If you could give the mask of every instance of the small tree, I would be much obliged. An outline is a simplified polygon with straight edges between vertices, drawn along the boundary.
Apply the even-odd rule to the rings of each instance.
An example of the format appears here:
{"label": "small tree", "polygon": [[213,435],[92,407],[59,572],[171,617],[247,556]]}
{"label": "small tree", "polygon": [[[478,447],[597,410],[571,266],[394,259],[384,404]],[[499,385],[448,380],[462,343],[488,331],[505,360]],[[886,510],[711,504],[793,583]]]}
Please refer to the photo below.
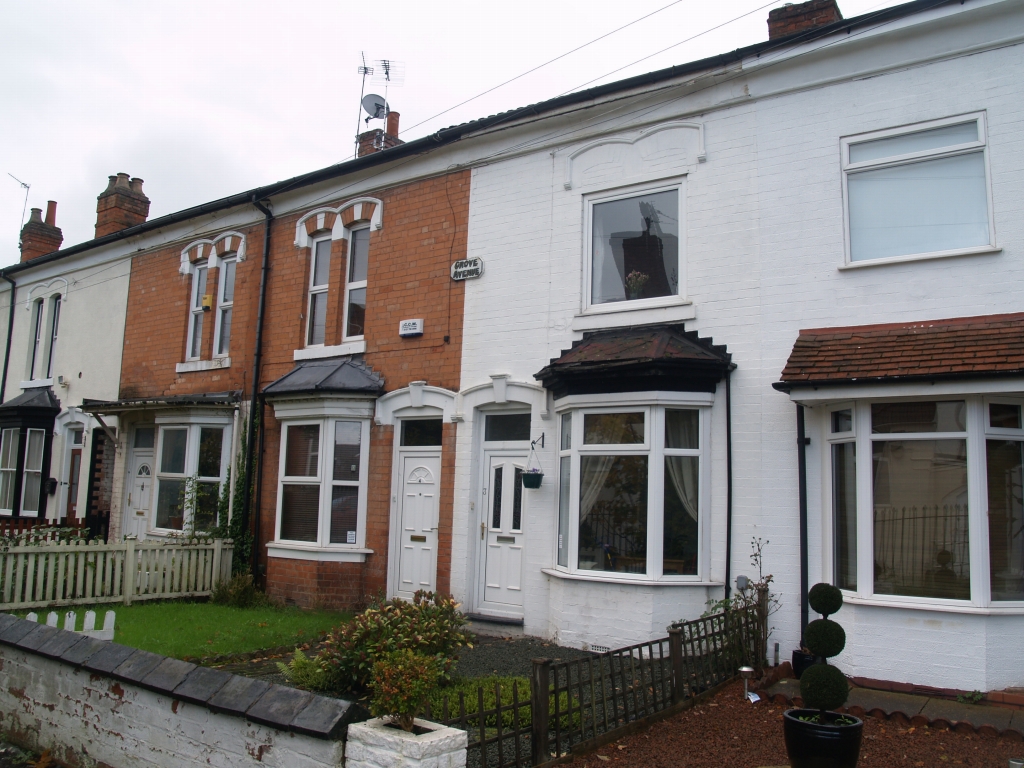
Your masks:
{"label": "small tree", "polygon": [[430,657],[415,653],[411,650],[405,649],[390,653],[374,663],[372,671],[371,686],[373,692],[370,709],[375,716],[388,718],[407,732],[413,732],[415,719],[438,684],[439,670],[437,661]]}
{"label": "small tree", "polygon": [[820,710],[819,720],[824,723],[826,710],[834,710],[845,705],[849,692],[849,685],[845,676],[837,667],[828,664],[826,660],[840,654],[845,647],[846,637],[842,626],[827,618],[841,608],[843,601],[842,593],[837,587],[819,582],[810,591],[808,597],[810,607],[823,617],[808,624],[805,633],[805,646],[822,662],[805,669],[800,680],[800,689],[805,707]]}

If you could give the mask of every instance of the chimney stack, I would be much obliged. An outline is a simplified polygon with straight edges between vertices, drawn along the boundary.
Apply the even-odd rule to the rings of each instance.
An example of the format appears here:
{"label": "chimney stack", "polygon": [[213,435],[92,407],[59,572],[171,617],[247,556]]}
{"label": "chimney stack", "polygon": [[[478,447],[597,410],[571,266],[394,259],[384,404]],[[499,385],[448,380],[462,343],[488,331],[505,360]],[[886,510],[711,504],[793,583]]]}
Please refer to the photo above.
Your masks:
{"label": "chimney stack", "polygon": [[98,196],[97,215],[95,230],[95,236],[99,238],[145,222],[149,214],[150,200],[142,191],[143,179],[131,178],[125,172],[109,177],[108,187]]}
{"label": "chimney stack", "polygon": [[770,11],[768,19],[769,35],[769,40],[773,40],[831,24],[843,20],[842,15],[835,0],[811,0],[800,4],[788,4]]}
{"label": "chimney stack", "polygon": [[376,129],[364,132],[358,136],[358,157],[403,144],[405,142],[398,138],[400,113],[393,111],[389,111],[386,117],[384,130]]}
{"label": "chimney stack", "polygon": [[30,218],[21,231],[21,263],[53,252],[59,250],[63,238],[61,230],[55,225],[56,209],[56,202],[48,200],[45,222],[40,208],[32,208]]}

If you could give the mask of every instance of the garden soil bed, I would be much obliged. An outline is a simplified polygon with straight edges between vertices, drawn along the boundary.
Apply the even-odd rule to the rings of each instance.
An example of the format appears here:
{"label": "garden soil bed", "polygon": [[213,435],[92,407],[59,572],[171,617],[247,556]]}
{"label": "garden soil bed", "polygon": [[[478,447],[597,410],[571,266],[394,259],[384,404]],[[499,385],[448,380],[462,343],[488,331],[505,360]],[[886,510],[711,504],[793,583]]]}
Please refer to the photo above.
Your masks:
{"label": "garden soil bed", "polygon": [[[570,764],[579,767],[595,768],[613,763],[622,768],[760,768],[764,766],[788,766],[782,727],[783,706],[762,702],[752,705],[743,698],[742,683],[737,682],[728,686],[715,696],[677,715],[655,724],[644,732],[623,738],[588,755],[576,757]],[[868,717],[864,719],[864,736],[858,768],[965,766],[980,768],[1005,768],[1010,757],[1024,757],[1024,742],[1004,737],[990,737],[927,727],[916,728]]]}

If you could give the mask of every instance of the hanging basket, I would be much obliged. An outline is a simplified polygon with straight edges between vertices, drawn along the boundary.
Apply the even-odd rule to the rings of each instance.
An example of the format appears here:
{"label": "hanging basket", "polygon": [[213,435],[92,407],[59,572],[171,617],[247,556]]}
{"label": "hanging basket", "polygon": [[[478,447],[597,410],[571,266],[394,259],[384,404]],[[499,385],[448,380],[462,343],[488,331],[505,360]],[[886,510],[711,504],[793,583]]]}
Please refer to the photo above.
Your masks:
{"label": "hanging basket", "polygon": [[528,489],[537,489],[541,487],[542,480],[544,476],[542,472],[535,472],[527,471],[522,474],[522,482],[524,487]]}

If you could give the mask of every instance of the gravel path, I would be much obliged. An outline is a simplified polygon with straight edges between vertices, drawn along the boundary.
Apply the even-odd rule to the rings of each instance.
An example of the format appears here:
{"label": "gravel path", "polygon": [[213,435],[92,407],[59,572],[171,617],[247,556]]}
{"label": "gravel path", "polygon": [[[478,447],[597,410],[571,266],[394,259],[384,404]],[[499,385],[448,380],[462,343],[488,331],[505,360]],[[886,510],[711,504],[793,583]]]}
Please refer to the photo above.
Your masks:
{"label": "gravel path", "polygon": [[547,641],[532,637],[516,637],[506,638],[477,635],[472,649],[463,648],[454,673],[462,677],[480,677],[491,675],[530,677],[533,658],[546,658],[567,661],[592,655],[588,652],[558,646]]}
{"label": "gravel path", "polygon": [[[750,703],[743,699],[741,682],[727,687],[711,700],[654,725],[650,729],[601,748],[594,753],[574,759],[571,764],[577,768],[605,766],[610,762],[621,768],[754,768],[789,765],[783,738],[782,706]],[[931,728],[904,728],[893,722],[865,717],[864,735],[858,768],[934,768],[938,766],[968,766],[972,768],[1005,768],[1009,758],[1024,756],[1024,744],[1004,738],[987,737]]]}

